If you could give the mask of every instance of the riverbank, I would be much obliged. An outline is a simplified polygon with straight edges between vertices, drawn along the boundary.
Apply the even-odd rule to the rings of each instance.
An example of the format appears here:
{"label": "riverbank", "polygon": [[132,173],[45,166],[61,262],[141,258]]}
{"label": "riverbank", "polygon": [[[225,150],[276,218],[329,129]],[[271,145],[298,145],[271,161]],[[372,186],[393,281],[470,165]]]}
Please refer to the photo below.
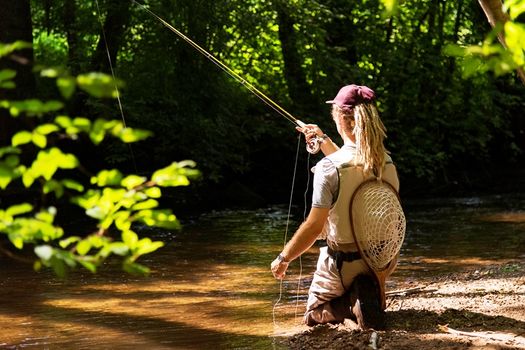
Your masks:
{"label": "riverbank", "polygon": [[429,350],[434,349],[525,349],[525,261],[515,261],[508,263],[470,271],[420,280],[417,285],[409,284],[400,286],[399,293],[391,293],[388,298],[387,319],[388,325],[386,331],[356,331],[350,322],[341,325],[317,326],[296,334],[281,339],[284,346],[290,349],[383,349],[387,350],[408,349]]}

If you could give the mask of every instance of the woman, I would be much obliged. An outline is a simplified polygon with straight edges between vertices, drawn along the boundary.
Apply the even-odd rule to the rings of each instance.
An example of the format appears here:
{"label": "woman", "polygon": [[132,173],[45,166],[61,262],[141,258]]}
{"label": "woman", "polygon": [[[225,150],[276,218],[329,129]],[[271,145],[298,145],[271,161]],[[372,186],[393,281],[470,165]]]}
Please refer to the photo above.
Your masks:
{"label": "woman", "polygon": [[332,118],[345,145],[340,148],[315,125],[310,124],[298,129],[306,135],[307,141],[316,138],[321,140],[321,149],[325,156],[316,166],[314,174],[312,208],[307,218],[271,265],[272,272],[277,279],[283,279],[290,262],[299,256],[314,244],[317,239],[327,239],[327,247],[321,247],[316,270],[310,287],[305,322],[310,326],[318,324],[343,322],[346,317],[356,320],[361,328],[381,328],[385,320],[376,279],[360,256],[351,233],[349,207],[352,195],[357,187],[365,180],[376,177],[386,180],[398,191],[399,183],[396,170],[384,147],[385,129],[377,110],[374,91],[365,86],[348,85],[341,88],[334,99],[326,102],[332,105]]}

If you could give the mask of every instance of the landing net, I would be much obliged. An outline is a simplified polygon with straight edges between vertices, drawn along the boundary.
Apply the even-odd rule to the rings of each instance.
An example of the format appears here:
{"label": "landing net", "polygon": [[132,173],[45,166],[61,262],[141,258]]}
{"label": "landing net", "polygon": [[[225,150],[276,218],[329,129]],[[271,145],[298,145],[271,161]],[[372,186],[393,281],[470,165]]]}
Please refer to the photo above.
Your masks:
{"label": "landing net", "polygon": [[363,257],[368,264],[370,268],[377,272],[379,272],[387,268],[390,262],[398,255],[405,237],[406,219],[398,197],[397,191],[388,182],[375,179],[371,179],[361,184],[356,190],[353,195],[350,207],[351,226],[357,243],[361,252],[365,254]]}

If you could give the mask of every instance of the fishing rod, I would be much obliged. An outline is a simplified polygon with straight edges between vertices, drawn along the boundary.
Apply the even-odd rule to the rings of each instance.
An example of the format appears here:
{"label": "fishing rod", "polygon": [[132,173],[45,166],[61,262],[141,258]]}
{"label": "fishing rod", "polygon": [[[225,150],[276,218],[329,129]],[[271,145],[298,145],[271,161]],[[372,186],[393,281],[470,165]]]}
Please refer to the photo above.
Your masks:
{"label": "fishing rod", "polygon": [[[276,112],[300,128],[304,128],[306,124],[295,117],[249,82],[225,64],[212,54],[203,48],[162,18],[147,7],[135,0],[131,0],[142,9],[148,13],[167,28],[177,35],[209,60],[233,78]],[[323,139],[317,136],[317,135],[306,142],[306,148],[309,153],[314,154],[320,150],[320,145]]]}

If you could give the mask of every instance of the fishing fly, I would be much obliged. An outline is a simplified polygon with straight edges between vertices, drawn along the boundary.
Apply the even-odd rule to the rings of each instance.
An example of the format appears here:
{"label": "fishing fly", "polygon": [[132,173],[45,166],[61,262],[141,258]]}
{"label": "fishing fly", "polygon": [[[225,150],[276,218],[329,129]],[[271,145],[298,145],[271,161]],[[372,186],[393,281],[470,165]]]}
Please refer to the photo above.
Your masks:
{"label": "fishing fly", "polygon": [[[303,129],[306,125],[305,123],[295,117],[257,88],[209,52],[196,43],[184,34],[144,5],[135,0],[131,0],[137,5],[156,19],[162,24],[186,42],[214,64],[246,88],[258,98],[279,114],[297,126]],[[323,139],[316,135],[306,141],[306,148],[309,153],[314,154],[318,152]]]}

